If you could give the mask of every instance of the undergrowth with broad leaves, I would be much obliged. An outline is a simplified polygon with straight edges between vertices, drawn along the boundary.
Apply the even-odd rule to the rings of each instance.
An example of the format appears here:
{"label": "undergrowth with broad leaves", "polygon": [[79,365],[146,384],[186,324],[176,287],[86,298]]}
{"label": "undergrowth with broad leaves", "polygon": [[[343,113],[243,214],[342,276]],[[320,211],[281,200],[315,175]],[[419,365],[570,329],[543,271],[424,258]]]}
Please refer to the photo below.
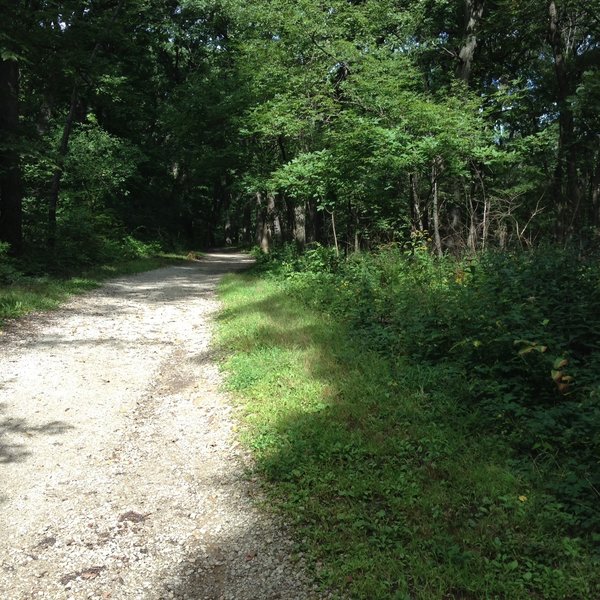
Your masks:
{"label": "undergrowth with broad leaves", "polygon": [[489,254],[461,261],[433,259],[419,242],[409,246],[340,258],[330,248],[316,247],[301,254],[289,247],[260,259],[255,275],[232,277],[220,288],[226,307],[221,316],[220,343],[227,358],[228,384],[245,406],[245,437],[277,503],[297,525],[301,542],[323,582],[355,598],[600,598],[600,469],[598,463],[600,439],[600,270],[594,261],[553,249],[517,254]]}

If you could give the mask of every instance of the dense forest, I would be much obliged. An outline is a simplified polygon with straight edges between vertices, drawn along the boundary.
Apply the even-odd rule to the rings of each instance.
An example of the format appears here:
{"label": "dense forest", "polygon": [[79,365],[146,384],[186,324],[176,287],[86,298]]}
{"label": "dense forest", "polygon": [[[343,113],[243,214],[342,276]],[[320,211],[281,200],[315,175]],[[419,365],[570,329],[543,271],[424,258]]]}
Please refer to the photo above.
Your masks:
{"label": "dense forest", "polygon": [[[346,343],[355,350],[339,359],[353,365],[358,352],[375,353],[374,371],[388,369],[377,380],[367,373],[339,398],[364,393],[352,407],[341,404],[339,437],[327,449],[323,423],[293,424],[293,433],[274,433],[289,457],[278,464],[266,444],[264,472],[287,490],[304,484],[302,528],[326,518],[323,507],[342,492],[319,488],[328,467],[339,481],[362,472],[372,488],[343,496],[349,517],[340,526],[337,509],[328,529],[351,545],[363,538],[364,557],[330,576],[329,583],[346,585],[357,598],[595,598],[600,596],[600,403],[600,14],[600,0],[164,0],[0,1],[0,279],[3,285],[43,274],[63,275],[84,267],[165,250],[230,246],[254,247],[263,278],[278,282],[262,303],[285,324],[301,317],[282,308],[291,297],[309,310],[347,328],[350,337],[321,339],[326,357]],[[417,588],[450,563],[455,570],[431,594],[411,595],[411,576],[373,575],[401,548]],[[408,441],[393,427],[407,417],[398,399],[406,386],[419,391],[419,440]],[[226,346],[244,353],[255,342],[263,360],[267,329],[254,329],[254,340],[239,340],[244,309],[238,308]],[[456,475],[457,456],[494,457],[507,471],[488,469],[478,484],[466,467]],[[439,484],[431,498],[448,498],[417,517],[416,496]],[[422,574],[410,570],[409,545],[426,537],[431,543],[410,550],[426,555]],[[273,325],[274,339],[301,337],[319,327],[312,322],[286,334]],[[415,495],[401,504],[398,480],[414,476]],[[255,363],[250,377],[237,373],[240,391],[258,382]],[[378,506],[376,515],[351,512],[358,505]],[[362,588],[357,571],[377,582]],[[233,307],[243,292],[232,291]]]}
{"label": "dense forest", "polygon": [[326,3],[277,0],[246,3],[233,1],[91,1],[83,2],[3,2],[0,74],[2,153],[0,236],[13,253],[53,253],[57,259],[94,258],[134,243],[132,239],[186,245],[260,242],[264,249],[278,241],[319,242],[334,245],[343,253],[427,233],[437,254],[532,246],[545,241],[593,245],[600,219],[599,58],[600,5],[594,0],[519,2],[504,0],[337,1]]}

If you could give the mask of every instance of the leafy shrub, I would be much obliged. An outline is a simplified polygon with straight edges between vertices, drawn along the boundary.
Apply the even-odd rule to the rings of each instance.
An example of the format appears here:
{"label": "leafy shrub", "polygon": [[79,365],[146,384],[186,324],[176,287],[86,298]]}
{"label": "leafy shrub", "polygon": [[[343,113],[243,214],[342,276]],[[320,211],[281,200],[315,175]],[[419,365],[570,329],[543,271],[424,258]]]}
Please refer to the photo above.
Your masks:
{"label": "leafy shrub", "polygon": [[479,430],[502,436],[513,449],[519,468],[528,470],[533,458],[547,492],[559,503],[562,524],[584,534],[600,527],[600,515],[596,509],[600,484],[600,307],[600,268],[595,260],[586,260],[568,251],[548,249],[512,254],[491,253],[460,261],[449,259],[435,260],[418,239],[406,247],[391,247],[372,254],[357,254],[342,262],[328,249],[316,248],[300,256],[270,257],[271,264],[284,273],[290,290],[309,304],[340,317],[369,347],[401,363],[407,357],[417,364],[442,366],[461,375],[466,410],[477,417],[470,420]]}
{"label": "leafy shrub", "polygon": [[20,278],[21,274],[16,265],[14,260],[8,255],[9,249],[9,244],[4,242],[0,242],[0,284],[8,284],[12,283]]}
{"label": "leafy shrub", "polygon": [[124,258],[142,258],[158,254],[161,250],[160,244],[157,242],[144,242],[135,238],[130,235],[125,235],[119,242],[119,255]]}
{"label": "leafy shrub", "polygon": [[289,244],[273,248],[267,255],[257,248],[252,252],[256,260],[258,269],[281,275],[289,276],[295,273],[333,273],[337,271],[340,265],[340,258],[335,249],[316,243],[311,245],[302,253],[295,244]]}

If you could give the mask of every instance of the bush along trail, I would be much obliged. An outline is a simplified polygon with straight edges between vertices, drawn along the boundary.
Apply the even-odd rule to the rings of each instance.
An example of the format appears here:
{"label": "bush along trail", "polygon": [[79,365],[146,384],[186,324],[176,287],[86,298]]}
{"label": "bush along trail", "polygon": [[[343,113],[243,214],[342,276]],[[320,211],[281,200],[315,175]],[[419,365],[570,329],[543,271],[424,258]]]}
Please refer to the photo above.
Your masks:
{"label": "bush along trail", "polygon": [[275,505],[296,524],[304,550],[322,581],[336,586],[353,599],[592,599],[600,597],[600,471],[598,467],[600,432],[599,386],[600,274],[597,263],[556,251],[481,256],[471,260],[435,260],[419,243],[340,259],[333,249],[316,247],[299,256],[291,246],[261,259],[255,273],[230,276],[220,287],[225,306],[220,318],[219,344],[226,358],[227,384],[244,410],[244,442],[251,448]]}

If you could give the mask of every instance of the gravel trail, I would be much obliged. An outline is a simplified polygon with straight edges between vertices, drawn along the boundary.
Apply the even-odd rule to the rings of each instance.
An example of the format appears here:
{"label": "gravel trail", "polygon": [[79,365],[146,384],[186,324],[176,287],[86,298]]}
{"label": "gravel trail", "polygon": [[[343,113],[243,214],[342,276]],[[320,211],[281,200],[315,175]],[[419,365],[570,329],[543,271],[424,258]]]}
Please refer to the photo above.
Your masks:
{"label": "gravel trail", "polygon": [[231,408],[219,390],[219,373],[210,352],[210,321],[218,307],[214,287],[223,273],[245,267],[250,260],[242,254],[212,253],[202,260],[114,280],[94,292],[74,299],[57,312],[31,316],[14,323],[0,338],[0,600],[59,599],[305,599],[322,597],[291,556],[291,542],[284,527],[257,507],[258,489],[243,476],[247,457],[234,438]]}

